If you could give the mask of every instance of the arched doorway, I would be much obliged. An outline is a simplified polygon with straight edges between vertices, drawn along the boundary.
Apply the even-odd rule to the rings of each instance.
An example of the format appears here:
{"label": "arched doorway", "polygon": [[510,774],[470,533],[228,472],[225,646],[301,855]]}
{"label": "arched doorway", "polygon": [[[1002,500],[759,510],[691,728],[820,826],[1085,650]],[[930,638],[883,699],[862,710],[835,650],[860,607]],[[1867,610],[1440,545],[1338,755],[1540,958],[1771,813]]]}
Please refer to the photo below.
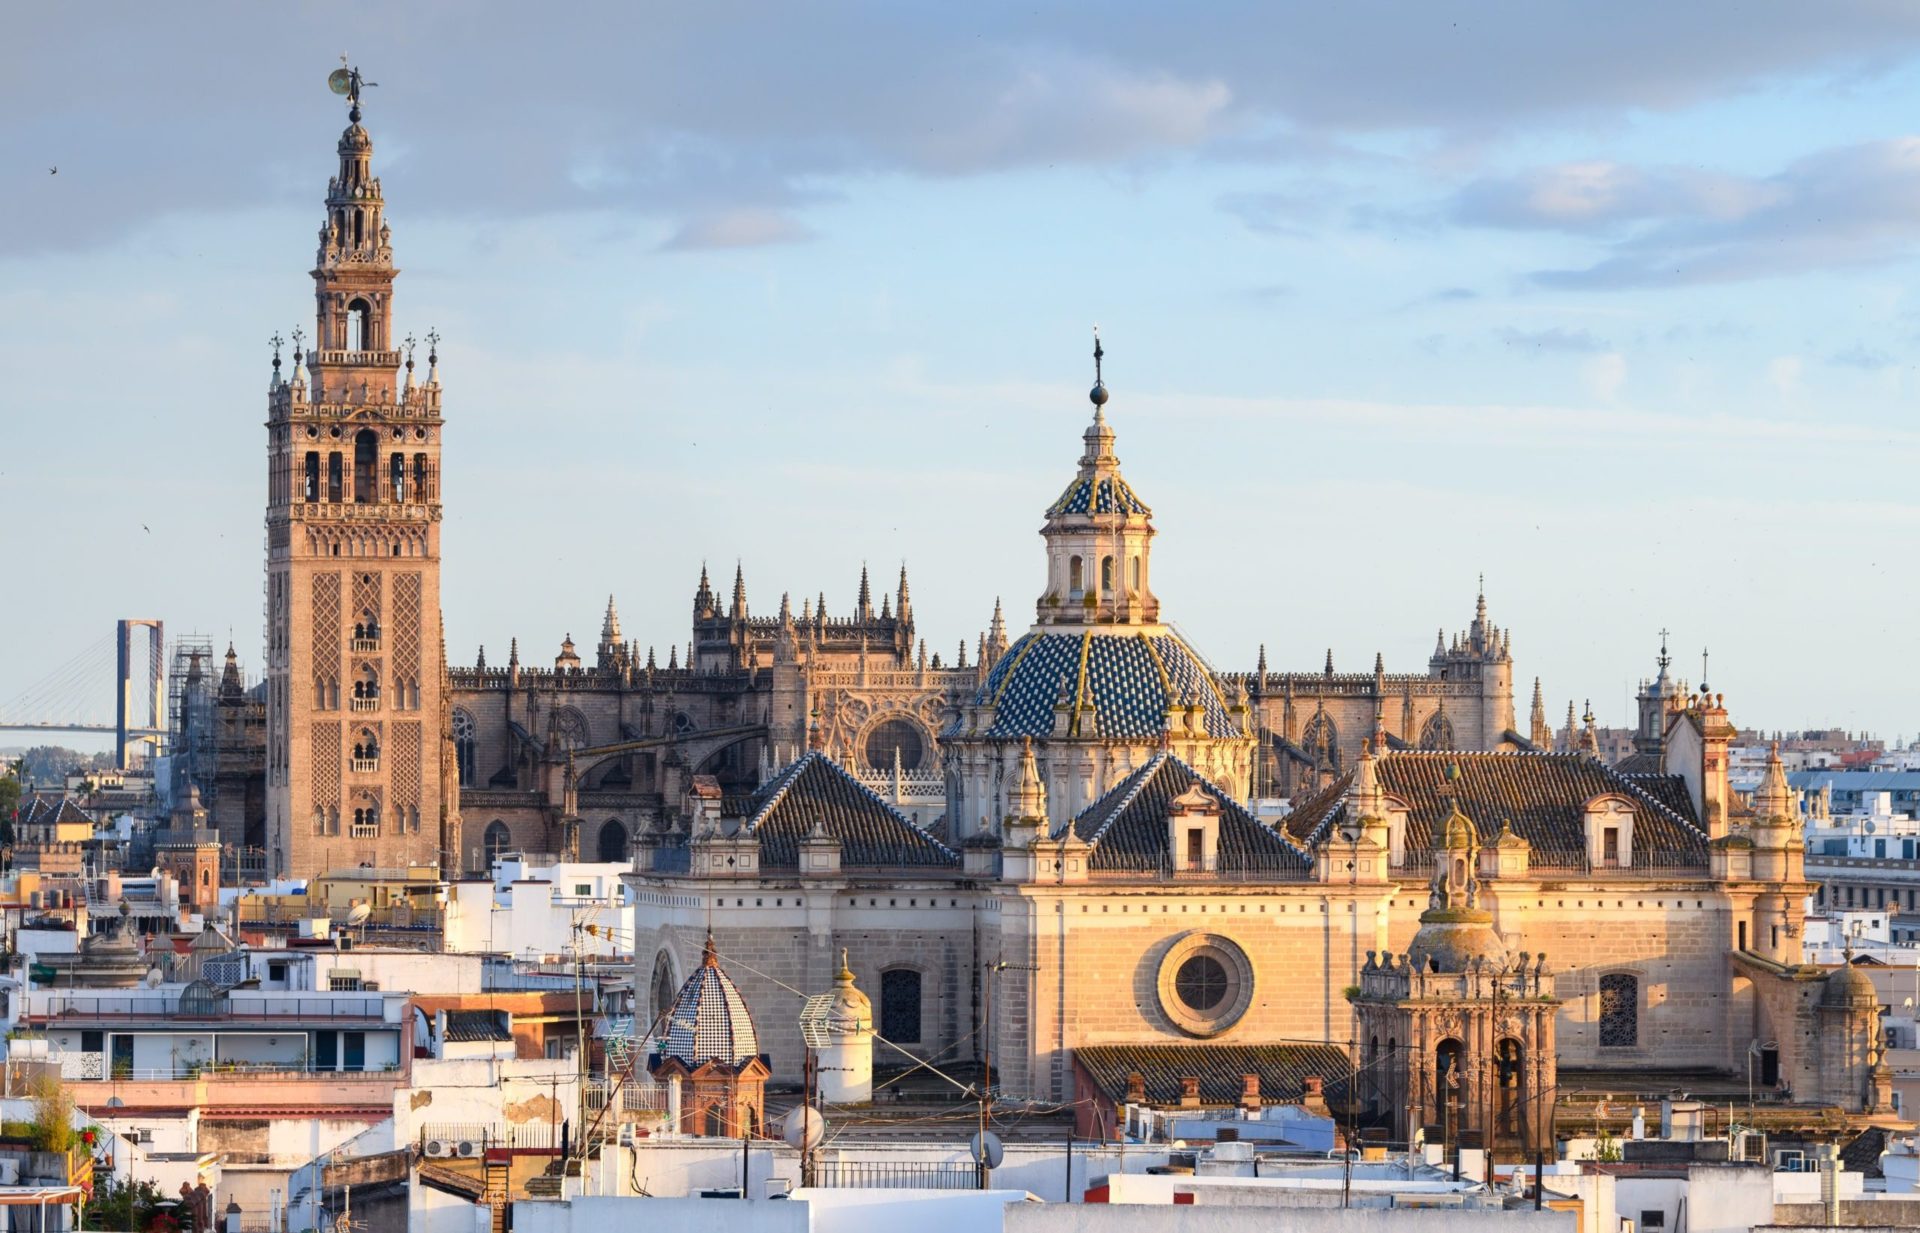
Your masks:
{"label": "arched doorway", "polygon": [[628,850],[628,833],[626,828],[618,819],[611,819],[604,823],[599,832],[597,845],[599,862],[608,863],[623,863],[629,859]]}
{"label": "arched doorway", "polygon": [[918,1044],[921,1039],[921,975],[916,970],[900,968],[883,972],[881,984],[880,1033],[885,1039],[896,1044]]}
{"label": "arched doorway", "polygon": [[1435,1050],[1435,1112],[1442,1128],[1442,1142],[1449,1145],[1457,1142],[1462,1112],[1467,1098],[1463,1043],[1459,1039],[1448,1038],[1441,1041]]}

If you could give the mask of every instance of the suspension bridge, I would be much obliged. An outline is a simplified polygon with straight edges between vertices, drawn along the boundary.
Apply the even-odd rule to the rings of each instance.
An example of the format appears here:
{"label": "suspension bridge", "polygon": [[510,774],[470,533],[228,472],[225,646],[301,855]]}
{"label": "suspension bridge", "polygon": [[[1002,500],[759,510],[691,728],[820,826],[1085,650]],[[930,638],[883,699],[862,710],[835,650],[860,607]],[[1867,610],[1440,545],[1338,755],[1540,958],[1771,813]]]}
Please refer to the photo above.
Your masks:
{"label": "suspension bridge", "polygon": [[167,651],[162,620],[132,618],[116,621],[113,630],[11,697],[0,697],[0,732],[113,734],[118,767],[128,768],[136,746],[144,743],[156,750],[167,729]]}

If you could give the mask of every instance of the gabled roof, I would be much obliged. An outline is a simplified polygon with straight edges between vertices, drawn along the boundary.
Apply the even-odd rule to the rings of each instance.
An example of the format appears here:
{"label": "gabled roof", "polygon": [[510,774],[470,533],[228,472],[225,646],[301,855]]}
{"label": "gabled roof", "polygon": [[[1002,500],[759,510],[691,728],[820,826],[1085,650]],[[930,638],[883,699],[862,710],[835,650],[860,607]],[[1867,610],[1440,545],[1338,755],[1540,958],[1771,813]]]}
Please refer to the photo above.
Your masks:
{"label": "gabled roof", "polygon": [[1216,866],[1220,872],[1308,870],[1313,862],[1305,851],[1254,818],[1231,796],[1176,756],[1163,752],[1145,763],[1070,823],[1076,836],[1093,846],[1090,868],[1097,870],[1158,870],[1171,856],[1167,819],[1172,801],[1195,790],[1212,799],[1220,809]]}
{"label": "gabled roof", "polygon": [[826,755],[813,750],[778,774],[751,797],[746,827],[759,841],[763,868],[798,868],[800,842],[818,823],[826,834],[839,841],[841,866],[957,868],[960,855],[926,834]]}
{"label": "gabled roof", "polygon": [[[1457,808],[1473,821],[1482,841],[1491,841],[1506,824],[1532,847],[1530,862],[1539,867],[1582,868],[1586,860],[1585,805],[1595,797],[1612,794],[1627,800],[1634,812],[1633,866],[1705,866],[1708,845],[1683,782],[1674,777],[1625,776],[1585,754],[1428,752],[1389,752],[1375,761],[1381,790],[1410,809],[1404,842],[1408,865],[1424,865],[1430,857],[1433,831]],[[1285,821],[1292,838],[1315,846],[1347,817],[1351,772],[1318,796],[1300,803]],[[1450,794],[1442,791],[1450,767],[1460,769]]]}

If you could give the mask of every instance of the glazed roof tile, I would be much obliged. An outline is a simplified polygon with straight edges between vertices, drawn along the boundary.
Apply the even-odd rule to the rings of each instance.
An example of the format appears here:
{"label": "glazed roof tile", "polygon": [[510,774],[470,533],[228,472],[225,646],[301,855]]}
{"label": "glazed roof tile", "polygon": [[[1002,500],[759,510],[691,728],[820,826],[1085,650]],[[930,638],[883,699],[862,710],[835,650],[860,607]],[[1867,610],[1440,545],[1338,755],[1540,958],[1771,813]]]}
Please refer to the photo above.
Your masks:
{"label": "glazed roof tile", "polygon": [[1168,709],[1191,702],[1201,706],[1207,735],[1218,739],[1241,736],[1209,669],[1185,643],[1171,632],[1120,634],[1081,632],[1031,632],[1014,643],[998,660],[974,702],[995,707],[993,722],[984,735],[991,739],[1044,738],[1054,735],[1055,706],[1064,699],[1071,706],[1092,708],[1070,713],[1075,735],[1090,739],[1154,739],[1166,730]]}
{"label": "glazed roof tile", "polygon": [[1286,870],[1308,871],[1313,863],[1307,853],[1282,835],[1260,823],[1225,792],[1175,755],[1160,753],[1126,778],[1072,822],[1075,835],[1093,846],[1090,868],[1097,870],[1159,869],[1171,856],[1167,819],[1170,802],[1196,786],[1221,806],[1216,865],[1222,873]]}
{"label": "glazed roof tile", "polygon": [[1085,1046],[1074,1050],[1075,1059],[1108,1101],[1125,1100],[1129,1074],[1141,1075],[1149,1105],[1174,1106],[1179,1103],[1183,1078],[1197,1078],[1203,1105],[1237,1105],[1243,1091],[1245,1074],[1258,1074],[1263,1103],[1297,1103],[1305,1093],[1307,1077],[1322,1078],[1328,1104],[1337,1104],[1349,1069],[1348,1057],[1339,1046],[1304,1044],[1197,1044],[1189,1045],[1117,1045]]}
{"label": "glazed roof tile", "polygon": [[841,865],[859,867],[958,867],[959,855],[925,833],[826,755],[813,750],[769,780],[750,800],[746,827],[759,840],[763,868],[798,868],[799,845],[817,821],[828,835],[839,841]]}
{"label": "glazed roof tile", "polygon": [[[1532,847],[1530,862],[1538,867],[1584,868],[1587,850],[1584,806],[1595,797],[1614,793],[1631,803],[1635,818],[1632,849],[1634,867],[1705,866],[1708,843],[1684,784],[1675,777],[1626,776],[1584,754],[1429,752],[1392,753],[1377,758],[1376,769],[1382,791],[1407,805],[1410,811],[1404,842],[1409,864],[1423,864],[1430,857],[1433,830],[1457,808],[1473,821],[1482,842],[1492,840],[1506,823]],[[1321,793],[1301,803],[1286,819],[1286,830],[1298,841],[1315,844],[1346,819],[1352,771]],[[1453,765],[1461,772],[1450,797],[1441,790]]]}
{"label": "glazed roof tile", "polygon": [[1077,475],[1045,513],[1050,518],[1061,515],[1117,514],[1127,516],[1151,517],[1151,510],[1115,470],[1087,475]]}
{"label": "glazed roof tile", "polygon": [[727,974],[717,965],[709,939],[707,955],[682,986],[669,1013],[666,1034],[660,1050],[661,1056],[675,1058],[692,1068],[713,1060],[735,1066],[760,1055],[757,1031],[742,995]]}

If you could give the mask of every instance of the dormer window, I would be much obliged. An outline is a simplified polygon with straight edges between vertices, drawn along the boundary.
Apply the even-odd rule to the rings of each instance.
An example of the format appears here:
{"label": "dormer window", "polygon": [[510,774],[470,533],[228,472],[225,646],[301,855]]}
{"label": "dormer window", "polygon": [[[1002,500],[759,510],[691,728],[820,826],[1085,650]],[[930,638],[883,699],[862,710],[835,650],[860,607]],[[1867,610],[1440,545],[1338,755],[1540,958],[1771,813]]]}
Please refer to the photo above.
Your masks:
{"label": "dormer window", "polygon": [[1633,863],[1633,827],[1635,815],[1632,804],[1623,797],[1615,795],[1603,795],[1590,800],[1585,807],[1585,825],[1589,865],[1595,869],[1629,869]]}
{"label": "dormer window", "polygon": [[1217,868],[1220,803],[1196,783],[1168,804],[1168,861],[1175,874],[1196,874],[1213,872]]}

